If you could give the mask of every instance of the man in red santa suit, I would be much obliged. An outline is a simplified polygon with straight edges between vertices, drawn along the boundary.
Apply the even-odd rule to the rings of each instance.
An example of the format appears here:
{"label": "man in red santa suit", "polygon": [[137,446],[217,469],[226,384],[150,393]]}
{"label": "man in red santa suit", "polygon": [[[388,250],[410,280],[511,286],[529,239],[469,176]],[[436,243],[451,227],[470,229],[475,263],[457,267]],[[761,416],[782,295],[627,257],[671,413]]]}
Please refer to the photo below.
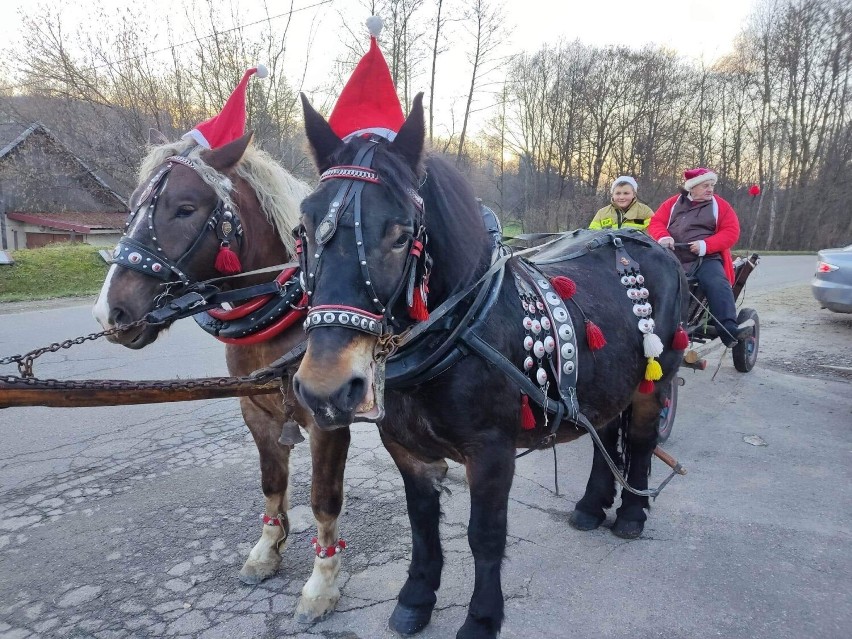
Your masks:
{"label": "man in red santa suit", "polygon": [[695,277],[707,297],[711,313],[716,319],[716,329],[724,344],[730,347],[751,332],[751,326],[738,326],[736,319],[736,308],[732,290],[734,275],[730,250],[738,240],[740,231],[737,214],[729,203],[713,192],[718,176],[709,169],[700,167],[684,171],[684,184],[682,192],[664,201],[657,210],[649,223],[648,232],[661,245],[674,251],[688,275]]}

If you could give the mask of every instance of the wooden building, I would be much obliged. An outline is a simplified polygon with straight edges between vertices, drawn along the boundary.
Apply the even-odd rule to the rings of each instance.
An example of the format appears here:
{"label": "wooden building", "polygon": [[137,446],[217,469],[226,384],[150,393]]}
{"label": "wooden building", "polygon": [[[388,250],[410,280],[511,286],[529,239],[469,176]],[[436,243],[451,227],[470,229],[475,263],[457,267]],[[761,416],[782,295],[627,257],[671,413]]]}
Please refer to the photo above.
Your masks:
{"label": "wooden building", "polygon": [[10,122],[0,123],[0,249],[37,248],[53,242],[82,242],[100,246],[113,246],[121,236],[126,217],[127,203],[110,185],[107,177],[100,175],[56,138],[46,127],[37,122],[26,125]]}

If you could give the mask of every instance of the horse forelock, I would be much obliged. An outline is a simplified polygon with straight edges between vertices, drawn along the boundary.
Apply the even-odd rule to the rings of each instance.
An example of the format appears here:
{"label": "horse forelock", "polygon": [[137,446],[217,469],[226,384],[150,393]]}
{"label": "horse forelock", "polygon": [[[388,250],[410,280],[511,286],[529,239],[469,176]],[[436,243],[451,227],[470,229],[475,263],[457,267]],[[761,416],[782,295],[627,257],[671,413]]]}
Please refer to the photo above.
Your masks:
{"label": "horse forelock", "polygon": [[[290,254],[295,254],[295,245],[290,231],[298,224],[300,203],[311,191],[311,187],[293,176],[277,163],[267,152],[250,146],[235,169],[235,175],[245,181],[254,192],[267,221],[275,227],[282,242]],[[139,172],[140,184],[149,178],[170,156],[188,152],[187,157],[192,160],[199,175],[226,205],[234,206],[231,189],[232,183],[230,179],[206,163],[201,154],[204,150],[191,141],[183,140],[152,147],[140,165]]]}

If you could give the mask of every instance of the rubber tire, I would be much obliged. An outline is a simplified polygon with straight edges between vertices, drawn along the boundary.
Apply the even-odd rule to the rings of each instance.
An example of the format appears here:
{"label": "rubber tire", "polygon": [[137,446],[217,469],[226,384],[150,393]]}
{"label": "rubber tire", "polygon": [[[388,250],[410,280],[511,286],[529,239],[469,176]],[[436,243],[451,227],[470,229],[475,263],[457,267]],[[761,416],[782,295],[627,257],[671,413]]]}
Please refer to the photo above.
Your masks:
{"label": "rubber tire", "polygon": [[669,407],[662,409],[658,423],[657,432],[658,430],[658,443],[663,443],[667,441],[671,434],[676,414],[678,390],[677,376],[669,381],[669,388],[663,395],[669,399]]}
{"label": "rubber tire", "polygon": [[758,355],[760,332],[759,318],[757,313],[754,309],[748,308],[742,308],[739,312],[737,318],[738,324],[750,319],[754,320],[753,335],[737,342],[732,349],[733,364],[737,371],[744,373],[751,371],[756,363]]}

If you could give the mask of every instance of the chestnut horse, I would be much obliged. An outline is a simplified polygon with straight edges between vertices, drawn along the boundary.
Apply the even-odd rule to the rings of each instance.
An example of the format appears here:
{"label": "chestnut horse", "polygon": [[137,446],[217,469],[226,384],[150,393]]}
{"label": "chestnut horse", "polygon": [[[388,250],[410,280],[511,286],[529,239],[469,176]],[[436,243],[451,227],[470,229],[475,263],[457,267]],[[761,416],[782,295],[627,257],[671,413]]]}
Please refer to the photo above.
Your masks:
{"label": "chestnut horse", "polygon": [[[140,166],[140,184],[132,196],[129,222],[92,313],[104,329],[135,322],[178,296],[195,283],[223,276],[213,267],[222,242],[216,233],[223,228],[233,236],[229,246],[245,272],[285,263],[294,253],[291,230],[297,222],[299,202],[311,189],[285,171],[268,154],[250,145],[251,133],[217,150],[205,150],[187,141],[154,147]],[[260,459],[261,485],[265,500],[261,533],[239,573],[241,581],[254,585],[276,573],[289,529],[288,508],[289,457],[292,446],[279,443],[284,423],[293,419],[309,432],[313,465],[311,503],[318,530],[317,555],[311,577],[305,585],[295,615],[302,622],[313,622],[331,613],[340,595],[335,580],[340,568],[340,554],[326,551],[338,545],[338,517],[343,503],[343,474],[350,436],[347,428],[336,432],[317,429],[309,414],[294,401],[283,401],[278,393],[239,398],[242,415],[256,443]],[[231,375],[242,376],[267,365],[305,339],[300,317],[291,327],[267,329],[269,339],[246,344],[231,338],[225,347],[227,367]],[[140,349],[156,340],[164,325],[148,325],[122,331],[109,339],[128,348]],[[237,278],[235,284],[222,286],[223,290],[268,282],[280,271]]]}
{"label": "chestnut horse", "polygon": [[[589,483],[571,518],[577,528],[591,529],[601,524],[616,495],[615,483],[602,448],[617,459],[617,432],[607,427],[620,412],[631,408],[621,467],[627,478],[613,531],[625,537],[639,536],[646,518],[648,477],[662,401],[661,392],[675,374],[682,355],[678,347],[686,290],[682,269],[665,251],[640,233],[600,234],[578,243],[560,237],[529,264],[494,242],[469,184],[449,163],[424,153],[422,93],[393,141],[367,134],[341,140],[303,96],[307,136],[321,177],[320,186],[302,202],[302,266],[309,288],[308,347],[293,381],[294,390],[321,430],[346,429],[353,420],[376,420],[382,440],[403,475],[413,546],[408,575],[390,619],[391,629],[408,636],[429,624],[444,564],[439,533],[440,487],[449,458],[465,465],[471,501],[468,537],[475,564],[475,584],[466,619],[457,634],[459,639],[494,638],[500,633],[504,611],[500,572],[506,543],[508,497],[514,471],[516,445],[572,440],[587,430],[599,439]],[[538,398],[553,414],[548,425],[541,410],[527,410]],[[655,359],[648,354],[648,331],[655,332]],[[585,324],[587,339],[572,339]],[[545,339],[530,336],[554,329]],[[655,325],[646,316],[653,307]],[[541,364],[536,374],[533,352]],[[428,318],[416,296],[433,316]],[[535,384],[522,372],[534,373]]]}

